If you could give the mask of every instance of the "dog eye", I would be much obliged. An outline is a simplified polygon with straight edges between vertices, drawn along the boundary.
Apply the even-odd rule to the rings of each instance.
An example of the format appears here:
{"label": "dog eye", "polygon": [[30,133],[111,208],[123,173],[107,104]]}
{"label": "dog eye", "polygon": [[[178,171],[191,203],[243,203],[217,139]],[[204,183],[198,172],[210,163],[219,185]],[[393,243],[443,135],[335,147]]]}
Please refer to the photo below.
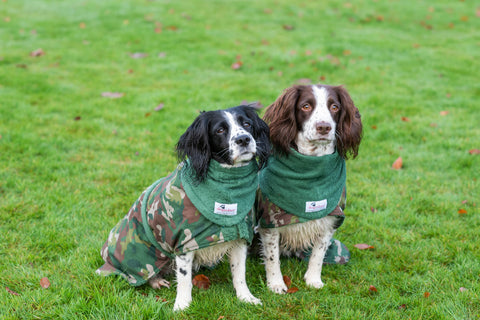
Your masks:
{"label": "dog eye", "polygon": [[312,107],[308,104],[305,104],[302,108],[303,111],[311,111]]}
{"label": "dog eye", "polygon": [[246,129],[247,128],[251,127],[251,124],[248,122],[244,122],[243,125]]}
{"label": "dog eye", "polygon": [[335,104],[334,103],[331,107],[331,110],[334,111],[338,111],[339,110],[339,106]]}
{"label": "dog eye", "polygon": [[222,127],[221,127],[217,129],[216,132],[218,134],[223,134],[225,131],[226,130]]}

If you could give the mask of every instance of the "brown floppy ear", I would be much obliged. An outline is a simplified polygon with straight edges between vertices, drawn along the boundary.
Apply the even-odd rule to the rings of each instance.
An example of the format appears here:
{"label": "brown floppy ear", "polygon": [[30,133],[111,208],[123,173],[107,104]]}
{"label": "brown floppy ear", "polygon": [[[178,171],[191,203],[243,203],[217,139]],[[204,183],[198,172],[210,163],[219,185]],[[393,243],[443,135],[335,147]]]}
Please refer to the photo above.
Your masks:
{"label": "brown floppy ear", "polygon": [[332,88],[337,94],[340,100],[341,108],[341,112],[337,126],[337,149],[340,155],[347,159],[350,154],[354,159],[358,154],[358,150],[362,137],[362,127],[361,116],[358,109],[354,104],[346,89],[341,86],[337,86]]}
{"label": "brown floppy ear", "polygon": [[295,110],[299,94],[299,86],[293,86],[288,88],[277,98],[275,102],[268,107],[263,118],[270,128],[270,139],[274,150],[282,154],[286,154],[290,153],[290,147],[293,146],[297,131],[297,126],[295,114]]}

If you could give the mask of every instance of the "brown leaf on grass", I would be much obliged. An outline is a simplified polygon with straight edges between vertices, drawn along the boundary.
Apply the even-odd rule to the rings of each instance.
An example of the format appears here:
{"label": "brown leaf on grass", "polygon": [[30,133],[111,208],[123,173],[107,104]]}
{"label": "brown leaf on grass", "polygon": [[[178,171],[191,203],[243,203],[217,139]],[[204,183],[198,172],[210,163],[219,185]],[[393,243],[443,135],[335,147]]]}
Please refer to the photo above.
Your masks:
{"label": "brown leaf on grass", "polygon": [[463,16],[459,19],[461,19],[461,21],[466,22],[470,19],[469,18],[468,16]]}
{"label": "brown leaf on grass", "polygon": [[139,52],[135,52],[137,53],[130,53],[130,57],[135,59],[139,59],[144,58],[148,56],[148,54]]}
{"label": "brown leaf on grass", "polygon": [[403,165],[403,161],[401,157],[399,157],[393,162],[392,167],[393,169],[397,170],[401,169]]}
{"label": "brown leaf on grass", "polygon": [[283,279],[285,284],[287,287],[288,288],[290,288],[291,284],[291,280],[289,276],[285,275],[283,275]]}
{"label": "brown leaf on grass", "polygon": [[152,113],[148,112],[145,114],[145,117],[149,117],[151,114]]}
{"label": "brown leaf on grass", "polygon": [[40,49],[37,49],[31,52],[30,55],[32,57],[39,57],[45,55],[45,51],[44,53],[43,49],[39,48]]}
{"label": "brown leaf on grass", "polygon": [[449,114],[449,111],[443,110],[445,111],[440,111],[440,115],[443,116],[445,116]]}
{"label": "brown leaf on grass", "polygon": [[231,66],[231,67],[233,70],[237,70],[241,68],[243,64],[243,62],[241,61],[238,61],[234,62]]}
{"label": "brown leaf on grass", "polygon": [[13,295],[19,296],[21,294],[17,294],[19,293],[13,291],[7,287],[5,287],[8,293],[9,293]]}
{"label": "brown leaf on grass", "polygon": [[202,274],[199,274],[195,276],[192,281],[193,285],[201,289],[205,289],[205,290],[209,289],[211,283],[208,277]]}
{"label": "brown leaf on grass", "polygon": [[168,301],[164,298],[160,298],[160,296],[156,295],[155,298],[157,302],[159,301],[163,302],[167,302]]}
{"label": "brown leaf on grass", "polygon": [[124,96],[124,93],[118,92],[102,92],[101,96],[103,97],[110,98],[120,98]]}
{"label": "brown leaf on grass", "polygon": [[295,28],[291,25],[283,25],[283,29],[289,31],[294,29]]}
{"label": "brown leaf on grass", "polygon": [[225,318],[225,316],[218,316],[220,317],[216,320],[220,320]]}
{"label": "brown leaf on grass", "polygon": [[411,120],[407,117],[401,117],[401,120],[405,122],[409,122]]}
{"label": "brown leaf on grass", "polygon": [[374,249],[374,246],[373,246],[366,244],[356,244],[353,246],[360,250],[373,249]]}
{"label": "brown leaf on grass", "polygon": [[292,287],[288,288],[288,289],[286,293],[294,293],[298,291],[299,289],[296,287]]}
{"label": "brown leaf on grass", "polygon": [[312,83],[312,80],[308,78],[300,78],[302,79],[298,79],[297,82],[298,84],[303,85],[308,85]]}
{"label": "brown leaf on grass", "polygon": [[428,292],[424,292],[424,296],[425,298],[429,298],[430,297],[430,293]]}
{"label": "brown leaf on grass", "polygon": [[480,154],[480,149],[471,149],[470,151],[469,149],[469,154],[476,155]]}
{"label": "brown leaf on grass", "polygon": [[178,29],[178,27],[173,25],[169,25],[171,26],[167,26],[166,29],[172,31],[177,31]]}
{"label": "brown leaf on grass", "polygon": [[399,306],[398,309],[403,310],[407,308],[406,304],[403,304]]}
{"label": "brown leaf on grass", "polygon": [[371,285],[369,287],[369,291],[372,292],[378,292],[377,288],[375,286]]}
{"label": "brown leaf on grass", "polygon": [[44,277],[40,279],[40,284],[42,288],[46,289],[50,287],[50,282],[48,278],[46,277]]}
{"label": "brown leaf on grass", "polygon": [[82,21],[79,25],[79,28],[84,29],[86,28],[86,24],[83,22]]}
{"label": "brown leaf on grass", "polygon": [[458,214],[467,214],[467,210],[463,209],[459,209],[458,212]]}
{"label": "brown leaf on grass", "polygon": [[74,121],[80,121],[81,120],[81,116],[76,116],[74,119]]}
{"label": "brown leaf on grass", "polygon": [[375,129],[376,131],[377,127],[376,125],[372,125],[371,127],[374,131]]}

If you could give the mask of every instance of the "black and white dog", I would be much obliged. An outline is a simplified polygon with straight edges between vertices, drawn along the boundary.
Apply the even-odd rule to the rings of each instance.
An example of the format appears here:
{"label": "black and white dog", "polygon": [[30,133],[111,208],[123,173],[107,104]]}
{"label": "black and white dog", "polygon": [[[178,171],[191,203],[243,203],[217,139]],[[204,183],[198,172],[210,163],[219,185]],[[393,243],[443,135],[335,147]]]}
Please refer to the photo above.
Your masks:
{"label": "black and white dog", "polygon": [[[218,262],[225,254],[229,255],[233,283],[238,299],[247,303],[261,304],[260,300],[253,296],[246,284],[246,270],[247,244],[253,236],[253,219],[249,220],[249,215],[253,215],[252,210],[258,183],[258,171],[267,160],[270,150],[268,126],[258,116],[254,108],[249,106],[237,106],[229,109],[203,112],[198,116],[178,141],[176,149],[181,162],[176,171],[154,184],[143,193],[124,218],[111,232],[101,252],[106,264],[96,271],[102,275],[119,274],[135,287],[147,283],[154,288],[170,285],[163,277],[174,266],[177,284],[177,292],[173,310],[183,310],[190,305],[192,298],[192,270],[202,265],[212,265]],[[217,222],[230,217],[217,215],[217,202],[207,214],[193,200],[197,193],[187,193],[188,177],[193,177],[190,187],[198,191],[200,202],[204,197],[215,196],[229,186],[228,181],[223,184],[211,179],[213,168],[228,176],[228,172],[238,172],[248,168],[252,183],[248,186],[248,197],[254,200],[245,204],[246,219],[242,217],[243,231],[238,231],[236,225],[230,226],[226,233],[225,225]],[[219,192],[203,191],[202,187],[210,182]],[[203,230],[205,224],[210,226],[207,232]],[[224,215],[234,215],[229,212]]]}
{"label": "black and white dog", "polygon": [[[354,158],[357,154],[362,134],[362,125],[359,112],[346,90],[340,86],[312,85],[297,85],[286,89],[266,111],[264,118],[269,125],[271,141],[274,150],[274,154],[288,158],[293,156],[294,152],[300,154],[292,171],[307,172],[313,172],[319,168],[312,166],[315,160],[306,160],[333,154],[337,152],[342,162],[351,154]],[[307,285],[316,288],[324,287],[321,279],[322,263],[330,241],[338,225],[338,216],[328,215],[322,218],[299,223],[293,223],[279,227],[259,228],[263,246],[263,253],[266,270],[267,285],[274,293],[283,293],[288,290],[283,279],[280,267],[280,253],[291,251],[312,249],[312,251],[304,278]],[[270,217],[276,217],[281,216],[280,210],[276,207],[270,206],[265,209]],[[314,185],[306,185],[298,192],[309,195]],[[289,212],[289,220],[296,215],[296,212]],[[281,219],[286,220],[285,215]]]}

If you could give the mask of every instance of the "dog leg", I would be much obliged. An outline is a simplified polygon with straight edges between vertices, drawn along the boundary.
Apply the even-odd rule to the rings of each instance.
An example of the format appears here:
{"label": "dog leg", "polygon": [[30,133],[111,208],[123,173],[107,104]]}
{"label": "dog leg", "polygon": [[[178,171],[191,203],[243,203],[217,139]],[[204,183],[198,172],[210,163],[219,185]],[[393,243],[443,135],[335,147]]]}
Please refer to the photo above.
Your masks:
{"label": "dog leg", "polygon": [[312,252],[310,257],[307,271],[305,274],[304,279],[307,285],[318,289],[322,288],[324,285],[321,279],[321,276],[323,261],[330,242],[331,237],[333,236],[333,232],[329,232],[324,236],[320,237],[315,243],[312,249]]}
{"label": "dog leg", "polygon": [[175,302],[173,310],[176,311],[183,310],[187,308],[192,300],[192,270],[194,254],[193,252],[189,252],[188,254],[176,256],[175,260],[176,264],[177,293]]}
{"label": "dog leg", "polygon": [[284,282],[280,266],[280,252],[279,247],[280,235],[277,229],[259,229],[260,235],[262,240],[263,248],[263,254],[266,271],[267,286],[268,286],[270,290],[281,295],[287,291],[287,287]]}
{"label": "dog leg", "polygon": [[238,246],[234,246],[231,250],[230,255],[230,262],[233,285],[236,291],[237,298],[242,301],[254,304],[261,304],[260,299],[254,297],[247,286],[245,277],[246,271],[246,266],[247,248],[246,243]]}

